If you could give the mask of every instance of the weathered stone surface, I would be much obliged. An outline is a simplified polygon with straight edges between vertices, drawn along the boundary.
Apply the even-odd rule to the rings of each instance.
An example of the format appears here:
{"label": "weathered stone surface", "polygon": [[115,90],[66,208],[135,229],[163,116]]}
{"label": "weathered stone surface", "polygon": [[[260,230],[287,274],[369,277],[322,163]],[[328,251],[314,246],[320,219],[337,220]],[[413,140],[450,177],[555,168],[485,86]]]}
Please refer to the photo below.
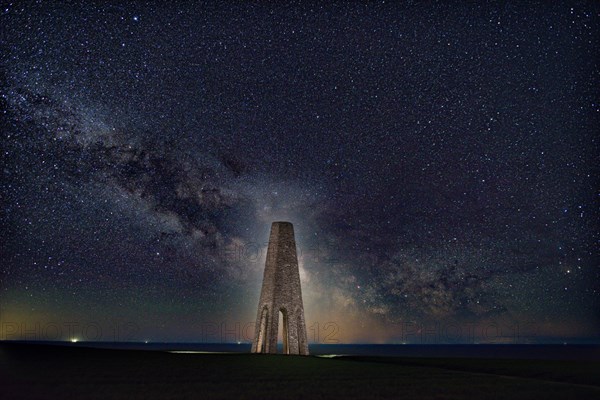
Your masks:
{"label": "weathered stone surface", "polygon": [[277,342],[279,319],[279,311],[283,316],[283,328],[284,354],[292,354],[309,355],[299,273],[293,226],[290,222],[273,222],[271,229],[261,294],[258,306],[255,335],[252,347],[252,353],[277,353]]}

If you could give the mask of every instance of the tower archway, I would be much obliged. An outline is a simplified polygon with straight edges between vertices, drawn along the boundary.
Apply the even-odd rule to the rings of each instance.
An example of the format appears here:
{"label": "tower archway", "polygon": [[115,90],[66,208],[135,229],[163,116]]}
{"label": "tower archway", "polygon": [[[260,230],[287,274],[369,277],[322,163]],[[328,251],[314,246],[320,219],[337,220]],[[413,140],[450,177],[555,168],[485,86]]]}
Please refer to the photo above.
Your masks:
{"label": "tower archway", "polygon": [[280,308],[279,313],[279,322],[278,337],[279,335],[279,331],[281,332],[283,349],[282,352],[284,354],[290,354],[289,341],[289,323],[288,314],[285,308]]}

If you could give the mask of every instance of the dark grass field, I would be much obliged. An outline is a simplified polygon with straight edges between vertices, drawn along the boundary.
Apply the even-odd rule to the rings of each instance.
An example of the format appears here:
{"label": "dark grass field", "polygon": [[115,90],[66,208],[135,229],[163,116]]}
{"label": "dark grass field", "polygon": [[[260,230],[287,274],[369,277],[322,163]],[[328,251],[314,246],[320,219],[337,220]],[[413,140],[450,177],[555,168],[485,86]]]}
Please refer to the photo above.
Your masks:
{"label": "dark grass field", "polygon": [[240,354],[178,354],[159,351],[98,349],[79,347],[10,343],[0,343],[0,399],[155,399],[178,398],[211,399],[324,399],[328,398],[349,399],[375,398],[430,399],[462,398],[503,399],[600,399],[600,361],[552,361],[492,359],[379,357],[360,356],[336,358]]}

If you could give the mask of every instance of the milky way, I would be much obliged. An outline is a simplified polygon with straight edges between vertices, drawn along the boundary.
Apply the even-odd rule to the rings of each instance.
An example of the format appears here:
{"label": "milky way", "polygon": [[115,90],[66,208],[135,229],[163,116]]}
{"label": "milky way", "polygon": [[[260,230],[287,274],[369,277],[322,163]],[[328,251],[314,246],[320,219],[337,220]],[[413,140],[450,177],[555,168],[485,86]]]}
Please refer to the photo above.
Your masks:
{"label": "milky way", "polygon": [[[2,248],[0,316],[2,338],[49,338],[48,324],[61,328],[52,338],[85,337],[85,327],[94,326],[94,339],[219,341],[220,336],[206,338],[206,326],[243,327],[225,340],[247,341],[242,328],[254,320],[270,223],[289,219],[296,228],[309,340],[351,342],[537,342],[598,341],[600,280],[598,249],[599,6],[589,3],[486,5],[458,4],[281,4],[175,5],[38,2],[2,5],[0,21],[0,81],[2,117]],[[84,332],[66,332],[74,324]]]}

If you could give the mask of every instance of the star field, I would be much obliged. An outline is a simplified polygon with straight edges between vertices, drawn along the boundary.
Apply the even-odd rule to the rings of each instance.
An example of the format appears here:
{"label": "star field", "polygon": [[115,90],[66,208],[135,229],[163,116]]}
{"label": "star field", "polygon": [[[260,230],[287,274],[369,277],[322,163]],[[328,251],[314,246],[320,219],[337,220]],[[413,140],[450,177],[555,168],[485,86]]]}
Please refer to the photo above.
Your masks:
{"label": "star field", "polygon": [[201,341],[205,323],[232,326],[254,321],[270,224],[277,220],[291,220],[296,230],[309,341],[324,341],[317,333],[328,321],[336,324],[335,339],[344,342],[419,342],[419,334],[406,338],[406,327],[453,327],[454,335],[437,336],[433,341],[472,342],[467,326],[506,328],[501,334],[476,340],[506,342],[598,341],[599,323],[598,190],[599,64],[599,6],[590,3],[430,4],[261,3],[185,4],[78,2],[70,5],[43,2],[3,3],[0,16],[0,74],[2,153],[2,253],[0,297],[1,335],[19,335],[24,325],[40,339],[47,324],[99,324],[107,341],[115,327],[128,327],[118,340]]}

